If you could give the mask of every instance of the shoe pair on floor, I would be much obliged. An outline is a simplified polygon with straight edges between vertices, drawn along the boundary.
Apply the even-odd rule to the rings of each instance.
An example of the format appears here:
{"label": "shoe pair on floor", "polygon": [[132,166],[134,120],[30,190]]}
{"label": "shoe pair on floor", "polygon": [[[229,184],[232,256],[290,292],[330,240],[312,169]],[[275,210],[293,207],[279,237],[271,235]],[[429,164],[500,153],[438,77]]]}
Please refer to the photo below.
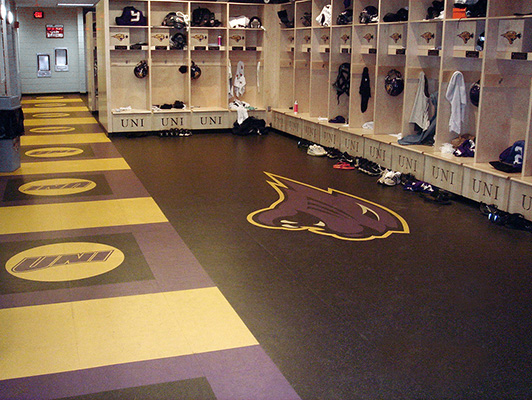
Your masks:
{"label": "shoe pair on floor", "polygon": [[190,130],[186,129],[170,128],[172,129],[160,131],[159,134],[160,137],[172,137],[181,136],[181,137],[185,136],[189,136],[192,134]]}
{"label": "shoe pair on floor", "polygon": [[320,157],[325,156],[328,154],[327,150],[325,150],[325,148],[319,145],[315,144],[310,144],[312,145],[309,145],[307,150],[307,154],[312,156],[316,156]]}
{"label": "shoe pair on floor", "polygon": [[378,176],[383,174],[384,170],[380,165],[376,163],[361,157],[353,157],[347,153],[343,153],[340,158],[337,164],[332,167],[336,169],[348,170],[352,170],[357,169],[362,172],[371,176]]}
{"label": "shoe pair on floor", "polygon": [[371,176],[377,176],[382,175],[385,170],[378,164],[372,161],[368,160],[364,158],[358,158],[356,161],[357,166],[358,170]]}
{"label": "shoe pair on floor", "polygon": [[523,230],[527,231],[532,232],[532,222],[526,220],[522,214],[516,213],[510,213],[500,210],[495,204],[489,205],[484,203],[480,203],[480,209],[481,213],[487,217],[489,221],[497,225],[505,226],[512,229]]}

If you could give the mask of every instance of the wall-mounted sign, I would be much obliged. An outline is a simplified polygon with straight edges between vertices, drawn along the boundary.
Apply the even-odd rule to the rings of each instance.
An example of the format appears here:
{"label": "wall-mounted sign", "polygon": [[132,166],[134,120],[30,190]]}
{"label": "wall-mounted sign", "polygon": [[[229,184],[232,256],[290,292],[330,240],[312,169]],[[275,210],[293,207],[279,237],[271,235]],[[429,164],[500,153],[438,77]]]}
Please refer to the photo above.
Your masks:
{"label": "wall-mounted sign", "polygon": [[46,25],[46,38],[64,38],[64,25]]}
{"label": "wall-mounted sign", "polygon": [[33,13],[33,17],[36,19],[40,19],[44,18],[44,12],[42,11],[34,11]]}

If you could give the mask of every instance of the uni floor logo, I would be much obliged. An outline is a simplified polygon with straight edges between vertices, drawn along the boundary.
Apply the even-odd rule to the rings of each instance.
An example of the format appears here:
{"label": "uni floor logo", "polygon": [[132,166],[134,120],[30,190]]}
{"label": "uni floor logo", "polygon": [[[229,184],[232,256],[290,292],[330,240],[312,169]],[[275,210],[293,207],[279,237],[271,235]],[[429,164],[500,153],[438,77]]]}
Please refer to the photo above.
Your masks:
{"label": "uni floor logo", "polygon": [[279,199],[267,208],[261,209],[249,214],[247,218],[249,222],[257,226],[269,229],[279,229],[293,231],[308,231],[312,233],[333,237],[337,239],[353,241],[364,241],[387,237],[394,233],[409,233],[409,227],[405,220],[395,212],[375,203],[350,194],[332,189],[323,190],[294,180],[270,173],[264,172],[272,180],[267,182],[279,193]]}
{"label": "uni floor logo", "polygon": [[68,157],[78,155],[83,153],[83,149],[68,147],[50,147],[44,148],[34,149],[30,150],[25,153],[26,156],[40,158],[47,158]]}
{"label": "uni floor logo", "polygon": [[20,186],[18,190],[24,194],[38,196],[59,196],[76,194],[90,191],[96,187],[96,183],[89,180],[77,178],[58,178],[54,179],[49,179],[30,182]]}
{"label": "uni floor logo", "polygon": [[111,246],[99,243],[81,242],[67,242],[41,246],[26,250],[10,258],[5,265],[7,272],[16,277],[22,279],[43,282],[53,282],[70,281],[88,278],[103,274],[116,268],[123,263],[125,257],[123,252]]}
{"label": "uni floor logo", "polygon": [[34,107],[43,108],[57,108],[67,106],[67,104],[65,103],[37,103],[39,104],[34,104]]}
{"label": "uni floor logo", "polygon": [[70,116],[70,114],[68,113],[54,113],[48,112],[50,113],[41,113],[33,114],[32,117],[35,118],[64,118]]}
{"label": "uni floor logo", "polygon": [[45,125],[45,127],[41,127],[33,128],[30,129],[30,132],[35,133],[62,133],[74,131],[76,129],[75,127],[67,126],[50,126],[46,127]]}
{"label": "uni floor logo", "polygon": [[39,100],[43,100],[60,99],[64,99],[64,96],[37,96],[36,99]]}

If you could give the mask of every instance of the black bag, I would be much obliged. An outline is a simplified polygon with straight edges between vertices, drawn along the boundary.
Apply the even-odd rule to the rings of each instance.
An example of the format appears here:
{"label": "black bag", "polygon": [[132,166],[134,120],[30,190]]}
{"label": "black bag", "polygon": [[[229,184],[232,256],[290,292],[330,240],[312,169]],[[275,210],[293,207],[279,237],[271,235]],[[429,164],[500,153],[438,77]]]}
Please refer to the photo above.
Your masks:
{"label": "black bag", "polygon": [[352,24],[353,20],[353,10],[351,9],[346,9],[346,10],[340,13],[337,18],[337,25],[348,25]]}
{"label": "black bag", "polygon": [[263,135],[268,133],[268,128],[266,127],[266,123],[263,119],[259,119],[253,116],[246,118],[240,125],[237,120],[233,125],[232,132],[233,134],[241,136],[254,135]]}
{"label": "black bag", "polygon": [[282,24],[283,23],[285,27],[286,28],[293,28],[294,26],[294,21],[288,19],[288,14],[286,10],[282,10],[277,12],[278,16]]}
{"label": "black bag", "polygon": [[192,20],[191,25],[195,27],[216,27],[221,25],[220,21],[215,19],[215,14],[211,12],[208,8],[198,7],[192,13]]}
{"label": "black bag", "polygon": [[332,85],[336,90],[338,103],[339,103],[339,99],[342,94],[349,96],[350,88],[350,63],[344,63],[339,66],[338,74],[336,80]]}
{"label": "black bag", "polygon": [[24,134],[24,116],[21,106],[12,110],[0,110],[0,139],[13,139]]}

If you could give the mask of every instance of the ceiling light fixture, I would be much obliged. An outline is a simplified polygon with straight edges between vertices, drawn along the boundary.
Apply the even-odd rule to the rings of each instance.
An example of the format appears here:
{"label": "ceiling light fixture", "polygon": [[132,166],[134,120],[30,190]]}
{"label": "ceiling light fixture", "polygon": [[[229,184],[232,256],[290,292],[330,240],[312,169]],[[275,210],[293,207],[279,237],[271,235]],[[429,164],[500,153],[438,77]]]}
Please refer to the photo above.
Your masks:
{"label": "ceiling light fixture", "polygon": [[10,11],[8,11],[7,16],[7,22],[8,24],[12,24],[14,20],[14,16],[12,12]]}
{"label": "ceiling light fixture", "polygon": [[95,5],[91,3],[57,3],[57,6],[70,7],[92,7]]}

